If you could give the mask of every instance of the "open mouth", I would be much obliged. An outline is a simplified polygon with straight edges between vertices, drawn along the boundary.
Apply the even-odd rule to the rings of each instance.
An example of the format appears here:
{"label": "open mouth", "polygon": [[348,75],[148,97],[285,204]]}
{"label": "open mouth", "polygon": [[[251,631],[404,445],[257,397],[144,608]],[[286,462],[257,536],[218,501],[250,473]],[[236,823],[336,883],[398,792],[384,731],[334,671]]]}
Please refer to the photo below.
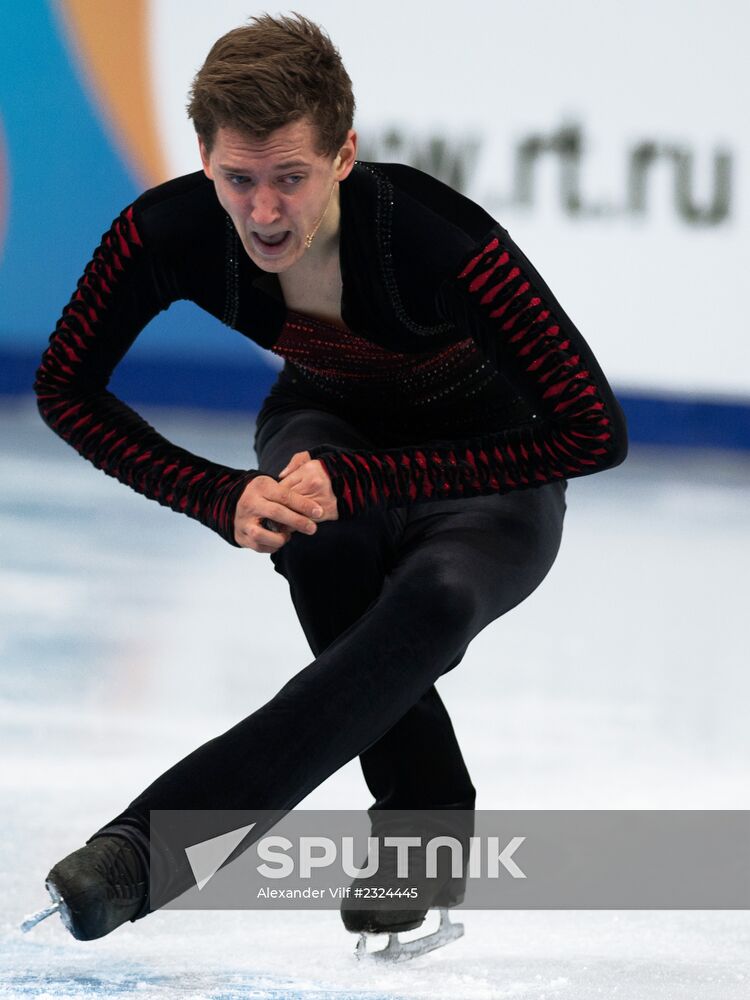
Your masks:
{"label": "open mouth", "polygon": [[283,232],[275,234],[262,235],[253,231],[252,238],[254,243],[263,253],[272,255],[282,252],[288,243],[291,234],[288,230]]}

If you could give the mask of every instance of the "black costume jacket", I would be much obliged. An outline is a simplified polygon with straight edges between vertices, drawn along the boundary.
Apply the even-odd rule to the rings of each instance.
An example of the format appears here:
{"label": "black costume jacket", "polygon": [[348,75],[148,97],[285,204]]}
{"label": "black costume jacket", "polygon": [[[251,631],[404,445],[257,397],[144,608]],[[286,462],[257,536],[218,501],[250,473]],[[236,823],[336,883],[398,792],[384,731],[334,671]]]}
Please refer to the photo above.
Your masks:
{"label": "black costume jacket", "polygon": [[172,444],[106,389],[113,370],[150,319],[178,299],[189,299],[247,337],[285,358],[286,363],[260,414],[304,404],[341,414],[365,430],[373,448],[356,452],[323,445],[310,450],[330,475],[340,518],[350,518],[374,505],[388,507],[531,488],[616,466],[627,456],[627,436],[623,414],[589,347],[529,261],[502,228],[477,205],[426,174],[406,166],[358,163],[341,187],[340,253],[344,329],[287,311],[276,276],[262,271],[248,257],[209,180],[200,172],[177,178],[144,193],[114,221],[87,267],[50,340],[34,384],[44,421],[94,465],[140,492],[207,525],[232,544],[235,505],[248,482],[263,470],[237,470],[213,463]]}

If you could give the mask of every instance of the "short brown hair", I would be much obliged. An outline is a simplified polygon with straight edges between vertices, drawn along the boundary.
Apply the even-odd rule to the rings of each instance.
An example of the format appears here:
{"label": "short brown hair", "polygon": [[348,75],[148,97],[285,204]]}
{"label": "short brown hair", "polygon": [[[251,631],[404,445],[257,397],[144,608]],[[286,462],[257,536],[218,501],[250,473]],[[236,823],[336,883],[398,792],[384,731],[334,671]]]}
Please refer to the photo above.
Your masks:
{"label": "short brown hair", "polygon": [[216,41],[193,81],[187,110],[197,133],[210,153],[218,127],[231,127],[261,140],[278,128],[307,116],[316,128],[318,151],[321,155],[333,155],[341,148],[352,125],[355,105],[351,82],[338,51],[327,34],[317,25],[295,12],[291,17],[275,17],[265,14],[251,18],[249,24],[230,31]]}

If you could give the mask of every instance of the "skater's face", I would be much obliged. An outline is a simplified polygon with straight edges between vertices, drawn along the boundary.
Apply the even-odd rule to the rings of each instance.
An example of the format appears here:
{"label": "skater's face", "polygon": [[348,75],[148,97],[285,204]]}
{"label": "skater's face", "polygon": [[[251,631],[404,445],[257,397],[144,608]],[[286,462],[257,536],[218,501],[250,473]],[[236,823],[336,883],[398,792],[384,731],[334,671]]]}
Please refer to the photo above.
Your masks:
{"label": "skater's face", "polygon": [[[317,151],[315,129],[308,119],[304,118],[281,127],[261,141],[229,127],[218,128],[210,154],[200,138],[199,145],[204,171],[214,183],[218,200],[231,218],[248,256],[264,271],[278,273],[289,270],[307,253],[318,254],[329,248],[339,229],[339,182],[346,178],[354,165],[357,136],[351,129],[343,146],[336,155],[322,155]],[[309,250],[305,239],[314,233],[314,239]]]}

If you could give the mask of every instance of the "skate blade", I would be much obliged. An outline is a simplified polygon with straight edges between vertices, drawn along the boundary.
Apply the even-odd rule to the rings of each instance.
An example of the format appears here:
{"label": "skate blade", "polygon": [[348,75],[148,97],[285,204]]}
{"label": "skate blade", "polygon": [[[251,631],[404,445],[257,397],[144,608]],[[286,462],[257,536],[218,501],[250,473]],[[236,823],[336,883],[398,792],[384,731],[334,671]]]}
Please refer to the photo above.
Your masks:
{"label": "skate blade", "polygon": [[72,917],[69,908],[53,883],[47,882],[46,887],[51,897],[52,901],[51,905],[37,912],[26,917],[23,921],[20,926],[21,931],[26,933],[42,921],[55,913],[59,913],[62,921],[66,928],[71,931]]}
{"label": "skate blade", "polygon": [[463,936],[464,932],[464,925],[450,922],[447,908],[440,908],[440,924],[434,932],[417,939],[405,942],[400,941],[398,932],[389,932],[387,946],[375,951],[367,952],[367,933],[361,933],[355,948],[355,954],[358,960],[392,963],[410,960],[435,950]]}
{"label": "skate blade", "polygon": [[20,925],[20,930],[25,933],[29,931],[43,920],[55,913],[60,911],[61,902],[56,902],[48,907],[26,917]]}

